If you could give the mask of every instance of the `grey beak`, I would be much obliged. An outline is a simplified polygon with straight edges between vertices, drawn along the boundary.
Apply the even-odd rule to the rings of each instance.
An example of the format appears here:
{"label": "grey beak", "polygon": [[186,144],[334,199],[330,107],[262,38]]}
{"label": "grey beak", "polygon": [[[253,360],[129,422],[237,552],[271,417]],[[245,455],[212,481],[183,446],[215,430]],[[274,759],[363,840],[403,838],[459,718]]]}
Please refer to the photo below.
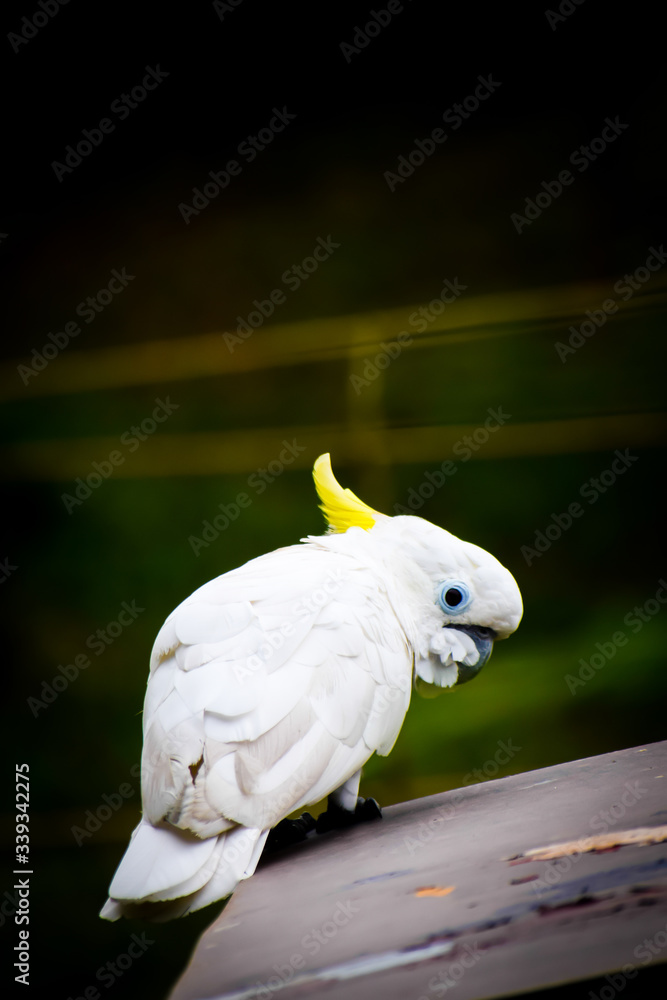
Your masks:
{"label": "grey beak", "polygon": [[457,662],[458,676],[455,686],[465,683],[474,678],[489,659],[492,652],[495,635],[492,629],[474,625],[452,624],[443,627],[452,628],[466,633],[473,639],[479,655],[477,663],[470,665]]}

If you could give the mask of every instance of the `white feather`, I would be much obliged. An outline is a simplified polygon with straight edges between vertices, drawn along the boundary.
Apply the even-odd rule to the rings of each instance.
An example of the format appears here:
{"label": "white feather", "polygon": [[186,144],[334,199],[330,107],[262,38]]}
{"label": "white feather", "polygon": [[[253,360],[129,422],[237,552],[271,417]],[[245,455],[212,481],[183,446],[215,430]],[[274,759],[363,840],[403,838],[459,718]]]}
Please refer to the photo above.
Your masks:
{"label": "white feather", "polygon": [[209,860],[216,846],[216,839],[200,840],[174,828],[156,827],[142,820],[134,831],[129,847],[111,883],[110,894],[113,898],[122,900],[148,897],[192,878]]}
{"label": "white feather", "polygon": [[218,603],[189,600],[180,606],[173,619],[176,636],[182,645],[191,645],[205,643],[213,643],[236,635],[249,625],[254,615],[249,602],[229,604],[222,606]]}

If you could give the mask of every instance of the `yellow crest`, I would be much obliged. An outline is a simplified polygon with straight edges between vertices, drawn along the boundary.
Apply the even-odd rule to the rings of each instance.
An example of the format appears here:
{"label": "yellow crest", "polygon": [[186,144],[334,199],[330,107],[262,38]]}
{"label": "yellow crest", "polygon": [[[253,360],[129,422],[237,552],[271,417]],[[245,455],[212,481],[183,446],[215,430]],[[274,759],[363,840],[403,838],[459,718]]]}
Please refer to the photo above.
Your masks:
{"label": "yellow crest", "polygon": [[375,511],[364,503],[349,489],[343,489],[334,477],[331,466],[330,455],[326,453],[318,457],[313,466],[313,476],[318,496],[322,502],[320,506],[327,520],[331,532],[346,532],[352,525],[367,529],[372,528],[378,519],[384,519],[386,515]]}

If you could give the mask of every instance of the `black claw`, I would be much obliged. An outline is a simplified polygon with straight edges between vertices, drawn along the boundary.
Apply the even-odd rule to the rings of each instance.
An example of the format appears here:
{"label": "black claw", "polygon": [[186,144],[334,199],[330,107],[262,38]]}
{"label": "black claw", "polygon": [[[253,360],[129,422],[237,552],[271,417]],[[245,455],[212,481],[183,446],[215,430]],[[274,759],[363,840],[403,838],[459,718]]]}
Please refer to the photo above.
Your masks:
{"label": "black claw", "polygon": [[326,811],[318,816],[316,830],[318,834],[325,833],[334,829],[346,828],[359,823],[381,818],[382,812],[376,800],[372,798],[365,799],[358,797],[356,806],[353,812],[343,808],[334,802],[329,801]]}
{"label": "black claw", "polygon": [[382,818],[382,812],[380,806],[374,798],[362,799],[360,796],[357,801],[357,805],[355,809],[355,817],[361,822],[370,821]]}
{"label": "black claw", "polygon": [[284,819],[270,830],[264,850],[267,854],[293,845],[306,839],[309,833],[315,829],[316,822],[313,816],[307,812],[295,820]]}
{"label": "black claw", "polygon": [[316,826],[316,833],[321,834],[336,829],[351,825],[354,821],[354,814],[343,809],[335,803],[330,802],[327,807],[326,811],[320,814],[317,819]]}

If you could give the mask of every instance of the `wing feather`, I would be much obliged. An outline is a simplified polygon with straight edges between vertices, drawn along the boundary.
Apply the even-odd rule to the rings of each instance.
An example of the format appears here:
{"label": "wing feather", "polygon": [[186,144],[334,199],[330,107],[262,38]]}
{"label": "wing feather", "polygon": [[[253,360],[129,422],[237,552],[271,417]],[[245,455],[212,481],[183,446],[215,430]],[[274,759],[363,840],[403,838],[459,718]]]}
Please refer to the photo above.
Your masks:
{"label": "wing feather", "polygon": [[249,601],[221,604],[210,600],[206,601],[200,599],[196,601],[188,600],[180,606],[174,614],[174,628],[179,642],[185,645],[217,642],[239,634],[248,626],[253,618],[253,611]]}
{"label": "wing feather", "polygon": [[199,712],[206,708],[221,715],[232,717],[243,715],[256,709],[263,697],[266,674],[264,669],[246,672],[239,670],[237,664],[215,660],[187,672],[181,671],[175,675],[174,687],[192,712]]}
{"label": "wing feather", "polygon": [[212,703],[205,713],[204,723],[205,731],[216,739],[229,743],[237,743],[256,740],[286,718],[302,697],[311,673],[311,667],[295,662],[290,662],[280,671],[267,676],[264,686],[264,696],[253,711],[237,717],[230,716],[223,696],[220,700],[220,704]]}
{"label": "wing feather", "polygon": [[[373,752],[387,753],[396,738],[409,704],[413,658],[404,634],[376,572],[349,555],[308,544],[278,549],[205,585],[174,611],[161,630],[154,646],[144,717],[145,738],[142,782],[145,814],[153,824],[164,820],[204,838],[239,825],[259,830],[268,829],[295,808],[322,798],[353,776]],[[195,884],[194,874],[184,873],[183,884]]]}
{"label": "wing feather", "polygon": [[309,700],[318,719],[323,723],[330,735],[350,746],[356,746],[361,738],[369,718],[377,688],[377,684],[370,675],[347,657],[338,659],[330,657],[317,672],[310,687]]}

